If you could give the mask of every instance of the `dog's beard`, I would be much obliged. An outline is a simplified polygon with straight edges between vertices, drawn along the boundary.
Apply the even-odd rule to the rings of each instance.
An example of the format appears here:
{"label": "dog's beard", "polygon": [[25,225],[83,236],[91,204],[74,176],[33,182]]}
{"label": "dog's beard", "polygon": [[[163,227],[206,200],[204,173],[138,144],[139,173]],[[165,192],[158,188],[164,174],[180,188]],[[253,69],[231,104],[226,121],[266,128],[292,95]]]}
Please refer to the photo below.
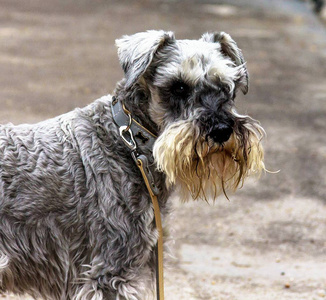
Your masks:
{"label": "dog's beard", "polygon": [[265,169],[263,161],[263,149],[261,145],[261,140],[264,135],[264,131],[259,123],[248,117],[243,117],[238,119],[235,126],[234,131],[229,140],[224,145],[219,145],[203,137],[195,121],[187,120],[183,120],[170,124],[162,133],[154,145],[153,153],[158,169],[167,175],[167,186],[176,185],[180,190],[181,199],[185,201],[189,199],[189,191],[192,199],[215,199],[223,192],[227,197],[227,191],[233,191],[242,186],[246,177],[252,174],[259,174]]}

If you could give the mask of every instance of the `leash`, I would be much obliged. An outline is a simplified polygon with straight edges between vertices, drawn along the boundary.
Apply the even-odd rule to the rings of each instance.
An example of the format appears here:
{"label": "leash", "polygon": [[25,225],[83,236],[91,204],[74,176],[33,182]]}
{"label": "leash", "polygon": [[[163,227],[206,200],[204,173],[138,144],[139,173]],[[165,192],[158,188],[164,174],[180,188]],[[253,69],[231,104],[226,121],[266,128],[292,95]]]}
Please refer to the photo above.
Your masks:
{"label": "leash", "polygon": [[147,156],[138,153],[138,148],[137,143],[141,143],[150,150],[152,151],[156,136],[149,131],[131,117],[131,113],[126,109],[120,101],[113,97],[111,106],[113,118],[114,121],[119,128],[119,133],[122,140],[131,151],[131,155],[140,171],[152,201],[154,212],[155,224],[159,234],[157,244],[155,248],[156,258],[156,288],[157,300],[164,300],[163,252],[163,233],[160,210],[157,197],[159,190],[155,183],[154,178],[149,167]]}

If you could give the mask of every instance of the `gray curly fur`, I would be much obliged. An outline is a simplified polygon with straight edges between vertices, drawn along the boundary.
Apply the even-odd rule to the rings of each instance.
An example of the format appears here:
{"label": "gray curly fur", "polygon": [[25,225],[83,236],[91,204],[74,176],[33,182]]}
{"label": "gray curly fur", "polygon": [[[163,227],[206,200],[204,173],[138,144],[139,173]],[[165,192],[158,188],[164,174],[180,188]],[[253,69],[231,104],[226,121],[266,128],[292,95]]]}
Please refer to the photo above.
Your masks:
{"label": "gray curly fur", "polygon": [[[153,221],[154,216],[151,202],[139,171],[118,135],[117,127],[112,121],[110,108],[111,96],[105,96],[84,108],[35,125],[0,126],[0,269],[0,286],[2,291],[10,291],[21,294],[26,292],[35,297],[41,296],[46,299],[121,299],[140,299],[141,292],[151,283],[154,270],[153,248],[157,239],[157,233]],[[166,213],[167,191],[163,188],[159,197],[163,214]],[[164,178],[156,178],[160,183]]]}

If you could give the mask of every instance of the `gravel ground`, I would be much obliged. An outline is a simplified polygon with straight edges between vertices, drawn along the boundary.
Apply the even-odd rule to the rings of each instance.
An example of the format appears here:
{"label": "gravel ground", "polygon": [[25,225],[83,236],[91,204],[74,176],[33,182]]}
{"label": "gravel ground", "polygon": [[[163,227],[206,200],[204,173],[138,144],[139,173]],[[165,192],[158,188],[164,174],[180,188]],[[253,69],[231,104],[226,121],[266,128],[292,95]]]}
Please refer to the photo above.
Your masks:
{"label": "gravel ground", "polygon": [[[166,268],[166,298],[173,300],[262,300],[317,300],[326,299],[326,136],[326,32],[324,27],[310,11],[308,3],[292,0],[186,1],[137,1],[35,0],[29,1],[1,0],[0,19],[0,123],[36,122],[87,104],[99,97],[112,91],[116,82],[122,77],[113,40],[125,34],[148,29],[174,30],[178,38],[197,38],[205,31],[225,31],[231,34],[243,50],[251,77],[250,91],[246,97],[240,96],[237,101],[240,112],[247,113],[260,120],[267,133],[265,143],[267,169],[281,171],[276,174],[265,174],[258,180],[249,180],[244,188],[227,200],[222,197],[214,205],[199,202],[183,204],[174,199],[175,209],[169,221],[174,242],[171,246],[173,257],[167,258],[170,266]],[[6,299],[18,299],[7,295]]]}

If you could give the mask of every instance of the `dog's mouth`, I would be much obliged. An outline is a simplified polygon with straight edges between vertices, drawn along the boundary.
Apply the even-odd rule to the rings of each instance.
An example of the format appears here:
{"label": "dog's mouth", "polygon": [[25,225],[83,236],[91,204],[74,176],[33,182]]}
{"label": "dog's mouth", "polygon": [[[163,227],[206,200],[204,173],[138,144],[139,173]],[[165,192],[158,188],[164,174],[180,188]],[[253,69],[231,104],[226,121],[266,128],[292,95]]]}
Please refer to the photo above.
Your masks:
{"label": "dog's mouth", "polygon": [[179,186],[184,200],[189,199],[189,194],[184,191],[189,191],[192,199],[215,199],[223,192],[226,196],[227,191],[233,191],[242,186],[245,178],[252,174],[258,174],[265,169],[263,161],[263,149],[261,145],[261,140],[264,132],[257,122],[252,122],[248,125],[239,127],[235,126],[234,130],[227,141],[221,143],[202,136],[199,129],[191,122],[184,120],[172,124],[166,128],[155,143],[153,153],[158,169],[166,174],[168,186],[175,185]]}

